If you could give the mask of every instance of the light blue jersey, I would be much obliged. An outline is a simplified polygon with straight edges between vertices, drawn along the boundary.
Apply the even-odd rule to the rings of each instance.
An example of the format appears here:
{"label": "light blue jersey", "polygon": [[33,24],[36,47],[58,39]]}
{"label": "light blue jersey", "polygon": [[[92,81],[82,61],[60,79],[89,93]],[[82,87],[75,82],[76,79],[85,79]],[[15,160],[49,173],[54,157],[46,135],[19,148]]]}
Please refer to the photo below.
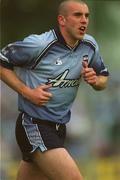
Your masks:
{"label": "light blue jersey", "polygon": [[103,61],[99,53],[98,45],[92,36],[86,34],[82,40],[73,48],[67,46],[59,30],[58,29],[54,30],[54,29],[40,35],[31,35],[27,37],[22,41],[20,41],[10,44],[2,49],[1,53],[2,65],[6,67],[11,69],[16,66],[20,67],[19,75],[22,81],[28,86],[32,88],[36,88],[38,86],[42,84],[47,84],[51,82],[52,86],[49,90],[53,95],[49,102],[44,106],[39,107],[33,104],[19,94],[19,110],[25,112],[31,116],[39,119],[52,121],[60,123],[67,123],[70,118],[70,110],[77,93],[81,78],[82,62],[83,60],[87,60],[90,67],[93,67],[97,74],[97,75],[101,75],[108,76],[108,72],[104,65]]}

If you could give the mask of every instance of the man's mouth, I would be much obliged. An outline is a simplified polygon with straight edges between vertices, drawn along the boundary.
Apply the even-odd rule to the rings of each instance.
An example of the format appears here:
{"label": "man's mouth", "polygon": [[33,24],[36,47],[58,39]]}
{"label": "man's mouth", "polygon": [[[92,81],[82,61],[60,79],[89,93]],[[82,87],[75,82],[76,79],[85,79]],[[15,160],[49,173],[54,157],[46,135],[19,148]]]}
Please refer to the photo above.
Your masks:
{"label": "man's mouth", "polygon": [[85,26],[81,26],[79,29],[80,31],[84,33],[86,29],[86,27]]}

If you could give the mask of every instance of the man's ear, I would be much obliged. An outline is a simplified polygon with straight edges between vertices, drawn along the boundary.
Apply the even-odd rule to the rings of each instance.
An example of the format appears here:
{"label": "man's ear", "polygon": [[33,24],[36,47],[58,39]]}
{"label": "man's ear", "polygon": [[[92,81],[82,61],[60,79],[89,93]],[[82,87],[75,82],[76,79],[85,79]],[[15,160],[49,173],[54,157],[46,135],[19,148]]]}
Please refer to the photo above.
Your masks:
{"label": "man's ear", "polygon": [[65,20],[66,21],[64,16],[60,15],[58,15],[58,23],[62,26],[66,25],[65,24]]}

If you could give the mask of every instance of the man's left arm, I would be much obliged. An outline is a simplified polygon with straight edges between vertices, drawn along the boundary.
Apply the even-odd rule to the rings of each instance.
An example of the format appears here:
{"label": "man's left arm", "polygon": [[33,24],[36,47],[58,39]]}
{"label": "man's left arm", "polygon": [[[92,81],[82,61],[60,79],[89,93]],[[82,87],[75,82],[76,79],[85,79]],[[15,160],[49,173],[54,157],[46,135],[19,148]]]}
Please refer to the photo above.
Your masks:
{"label": "man's left arm", "polygon": [[82,66],[83,64],[82,76],[84,80],[96,90],[101,90],[105,89],[107,84],[108,78],[108,76],[101,75],[97,75],[94,69],[93,68],[88,66],[88,63],[83,61]]}

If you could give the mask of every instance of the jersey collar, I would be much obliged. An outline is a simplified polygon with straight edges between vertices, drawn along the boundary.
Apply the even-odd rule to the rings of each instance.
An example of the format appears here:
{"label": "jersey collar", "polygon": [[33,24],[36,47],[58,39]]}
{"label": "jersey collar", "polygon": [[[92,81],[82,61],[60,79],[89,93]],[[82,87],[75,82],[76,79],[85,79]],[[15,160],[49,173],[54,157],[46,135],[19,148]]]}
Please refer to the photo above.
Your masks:
{"label": "jersey collar", "polygon": [[69,49],[72,50],[76,50],[80,43],[80,41],[73,47],[72,47],[68,45],[67,44],[65,40],[60,31],[59,27],[57,27],[54,29],[53,30],[58,40],[58,42],[65,46]]}

